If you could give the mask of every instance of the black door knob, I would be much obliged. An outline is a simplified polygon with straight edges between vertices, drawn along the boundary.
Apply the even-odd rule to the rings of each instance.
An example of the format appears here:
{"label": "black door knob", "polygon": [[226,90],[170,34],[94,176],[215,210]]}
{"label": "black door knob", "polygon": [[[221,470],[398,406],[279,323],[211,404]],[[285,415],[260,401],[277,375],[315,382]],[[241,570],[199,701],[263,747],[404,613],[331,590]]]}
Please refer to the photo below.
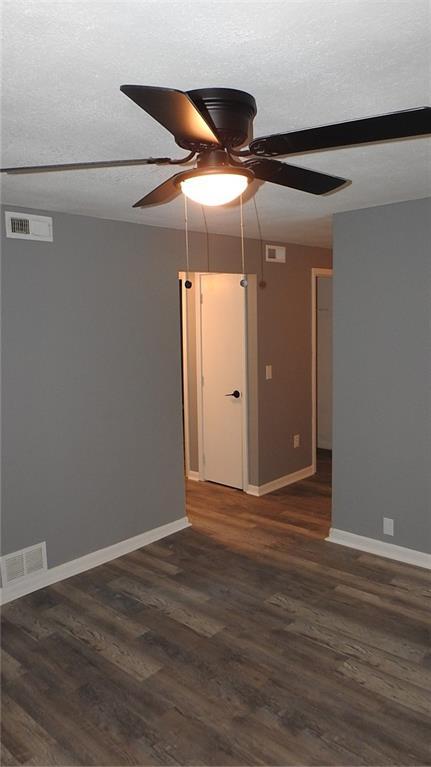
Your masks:
{"label": "black door knob", "polygon": [[237,399],[240,397],[240,392],[237,390],[232,391],[234,392],[225,395],[225,396],[229,396],[233,397]]}

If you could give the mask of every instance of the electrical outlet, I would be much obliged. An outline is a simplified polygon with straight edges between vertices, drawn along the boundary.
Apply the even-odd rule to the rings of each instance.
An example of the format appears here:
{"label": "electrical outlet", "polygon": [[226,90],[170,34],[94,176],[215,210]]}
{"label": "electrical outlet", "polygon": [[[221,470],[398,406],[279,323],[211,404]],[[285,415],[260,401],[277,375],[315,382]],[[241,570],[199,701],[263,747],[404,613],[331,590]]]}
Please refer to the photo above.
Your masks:
{"label": "electrical outlet", "polygon": [[383,534],[393,536],[394,534],[394,520],[391,518],[385,518],[384,516],[383,521]]}
{"label": "electrical outlet", "polygon": [[293,437],[293,447],[295,448],[299,448],[300,446],[300,434],[294,434]]}
{"label": "electrical outlet", "polygon": [[271,380],[272,378],[272,365],[268,364],[270,365],[266,365],[265,370],[266,376],[266,380]]}

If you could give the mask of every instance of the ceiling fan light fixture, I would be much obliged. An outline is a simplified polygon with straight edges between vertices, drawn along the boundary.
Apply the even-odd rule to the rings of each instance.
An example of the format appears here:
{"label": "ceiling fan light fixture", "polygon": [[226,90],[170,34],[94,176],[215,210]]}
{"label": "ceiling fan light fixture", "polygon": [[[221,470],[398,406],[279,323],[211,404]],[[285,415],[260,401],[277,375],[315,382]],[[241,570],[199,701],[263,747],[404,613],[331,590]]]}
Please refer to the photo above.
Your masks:
{"label": "ceiling fan light fixture", "polygon": [[224,169],[224,168],[217,171],[200,171],[188,174],[179,181],[181,190],[185,196],[201,205],[210,206],[216,206],[225,204],[234,200],[244,193],[252,176],[249,171],[234,168]]}

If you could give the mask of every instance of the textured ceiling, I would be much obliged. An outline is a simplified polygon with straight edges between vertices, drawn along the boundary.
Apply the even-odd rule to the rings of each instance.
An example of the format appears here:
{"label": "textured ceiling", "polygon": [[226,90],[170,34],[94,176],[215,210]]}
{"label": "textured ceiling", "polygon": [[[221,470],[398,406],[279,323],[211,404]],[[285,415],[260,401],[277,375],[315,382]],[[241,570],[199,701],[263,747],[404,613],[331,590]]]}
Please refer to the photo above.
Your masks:
{"label": "textured ceiling", "polygon": [[[3,166],[11,165],[87,161],[157,155],[181,155],[171,136],[118,90],[123,82],[189,89],[210,86],[233,87],[251,92],[258,102],[255,136],[430,104],[430,3],[426,0],[319,0],[240,2],[234,0],[153,2],[142,0],[5,0],[3,7]],[[327,246],[331,241],[331,219],[334,212],[423,197],[430,193],[430,138],[292,157],[292,163],[352,179],[353,185],[324,199],[265,183],[256,195],[264,237]],[[176,228],[182,228],[183,206],[181,197],[166,206],[141,211],[131,209],[132,204],[173,172],[165,168],[143,167],[3,178],[3,200],[7,203]],[[208,210],[209,230],[222,233],[238,233],[238,208]],[[258,235],[252,202],[245,209],[246,232],[251,236]],[[190,204],[190,226],[202,230],[201,208]]]}

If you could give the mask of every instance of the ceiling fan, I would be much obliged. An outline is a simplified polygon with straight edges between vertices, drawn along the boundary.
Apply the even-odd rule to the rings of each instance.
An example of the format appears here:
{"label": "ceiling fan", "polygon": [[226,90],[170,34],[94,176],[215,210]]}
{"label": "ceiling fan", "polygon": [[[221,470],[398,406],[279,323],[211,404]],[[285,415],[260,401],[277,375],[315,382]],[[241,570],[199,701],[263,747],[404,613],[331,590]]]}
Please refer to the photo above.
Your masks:
{"label": "ceiling fan", "polygon": [[165,157],[5,168],[0,171],[10,174],[21,174],[146,165],[186,165],[196,156],[196,164],[194,168],[177,173],[147,194],[132,206],[142,208],[171,201],[181,193],[203,205],[219,205],[227,203],[243,195],[251,181],[269,182],[317,195],[327,194],[338,190],[350,183],[348,180],[281,162],[272,158],[421,136],[431,133],[431,107],[421,107],[367,118],[261,137],[253,139],[252,128],[257,109],[255,99],[247,92],[224,88],[206,88],[184,92],[168,88],[134,85],[123,85],[120,90],[174,135],[177,144],[189,153],[179,160]]}

